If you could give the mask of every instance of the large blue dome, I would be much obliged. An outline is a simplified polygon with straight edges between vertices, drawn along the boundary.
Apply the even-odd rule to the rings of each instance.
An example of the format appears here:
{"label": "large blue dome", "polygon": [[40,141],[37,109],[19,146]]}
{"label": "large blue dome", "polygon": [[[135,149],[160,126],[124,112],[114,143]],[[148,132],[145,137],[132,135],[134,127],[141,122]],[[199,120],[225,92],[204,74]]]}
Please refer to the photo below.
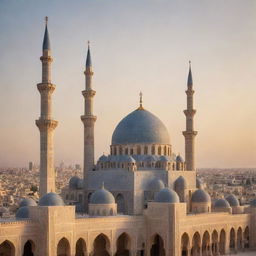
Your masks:
{"label": "large blue dome", "polygon": [[166,144],[170,144],[170,140],[168,132],[165,126],[160,119],[148,111],[143,109],[137,109],[131,113],[121,120],[115,129],[112,136],[112,145],[120,144],[139,143],[147,143]]}

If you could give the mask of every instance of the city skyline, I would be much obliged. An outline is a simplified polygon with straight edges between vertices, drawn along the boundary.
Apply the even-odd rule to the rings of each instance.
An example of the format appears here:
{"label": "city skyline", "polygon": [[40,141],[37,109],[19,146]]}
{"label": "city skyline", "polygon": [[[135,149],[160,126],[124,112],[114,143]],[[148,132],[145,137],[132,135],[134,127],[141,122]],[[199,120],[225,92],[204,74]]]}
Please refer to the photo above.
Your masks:
{"label": "city skyline", "polygon": [[[66,0],[57,13],[59,0],[54,3],[39,1],[38,5],[28,0],[25,4],[13,2],[2,2],[0,30],[3,36],[0,46],[4,53],[0,61],[2,93],[0,97],[2,122],[0,161],[2,166],[26,166],[29,160],[39,162],[39,134],[34,122],[39,116],[39,94],[35,86],[40,80],[40,65],[41,43],[43,36],[44,16],[49,15],[49,30],[52,48],[53,61],[53,83],[57,85],[53,100],[54,118],[60,122],[55,133],[55,162],[82,163],[83,151],[83,125],[80,118],[83,112],[83,98],[81,92],[84,88],[84,70],[87,40],[91,40],[92,61],[94,70],[93,87],[96,91],[94,103],[97,119],[95,127],[96,151],[96,159],[104,152],[108,155],[112,132],[120,120],[139,106],[139,91],[143,92],[143,104],[146,109],[158,116],[165,124],[170,134],[173,151],[184,155],[184,140],[182,132],[185,128],[185,118],[183,111],[186,107],[186,97],[185,93],[188,70],[188,60],[192,61],[195,95],[195,107],[197,111],[195,118],[195,130],[199,131],[196,141],[196,167],[255,167],[256,142],[255,99],[254,71],[256,64],[256,54],[254,48],[256,40],[253,16],[256,6],[251,0],[246,5],[239,1],[233,6],[229,0],[224,3],[216,3],[197,1],[193,3],[175,1],[171,3],[161,0],[157,1],[120,2],[116,5],[114,0],[104,4],[100,2],[79,1],[71,5]],[[84,23],[86,27],[80,31]]]}

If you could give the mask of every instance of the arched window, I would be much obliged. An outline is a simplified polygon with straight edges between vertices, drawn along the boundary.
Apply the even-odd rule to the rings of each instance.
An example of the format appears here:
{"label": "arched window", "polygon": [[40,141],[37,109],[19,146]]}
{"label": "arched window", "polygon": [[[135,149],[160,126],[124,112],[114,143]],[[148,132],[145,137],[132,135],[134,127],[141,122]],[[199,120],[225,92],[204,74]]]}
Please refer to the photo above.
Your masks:
{"label": "arched window", "polygon": [[208,232],[209,231],[205,231],[203,235],[202,246],[202,255],[210,255],[210,249],[211,251],[210,242],[210,236]]}
{"label": "arched window", "polygon": [[226,238],[226,234],[224,230],[222,229],[220,233],[220,236],[219,249],[220,254],[223,255],[225,254],[225,250]]}
{"label": "arched window", "polygon": [[218,234],[216,230],[214,230],[212,234],[212,254],[214,255],[218,255]]}
{"label": "arched window", "polygon": [[114,147],[114,155],[117,155],[117,149],[118,148]]}
{"label": "arched window", "polygon": [[200,251],[201,243],[200,234],[197,232],[196,232],[193,237],[192,242],[191,255],[200,255]]}
{"label": "arched window", "polygon": [[131,155],[135,154],[133,152],[133,148],[131,148],[130,151],[130,155]]}
{"label": "arched window", "polygon": [[128,148],[125,148],[125,154],[128,155]]}
{"label": "arched window", "polygon": [[59,242],[57,246],[57,256],[70,256],[70,246],[68,240],[66,238],[62,238]]}
{"label": "arched window", "polygon": [[152,155],[155,155],[155,146],[153,144],[151,151],[152,151]]}
{"label": "arched window", "polygon": [[230,238],[229,245],[230,251],[233,251],[234,253],[235,245],[235,232],[234,228],[231,228],[230,233]]}
{"label": "arched window", "polygon": [[164,146],[164,155],[167,155],[167,148],[168,147]]}
{"label": "arched window", "polygon": [[189,251],[189,237],[187,233],[185,233],[182,235],[181,242],[181,256],[188,256],[189,254],[188,249]]}
{"label": "arched window", "polygon": [[119,214],[123,214],[127,213],[125,211],[125,203],[124,196],[122,194],[118,194],[116,197],[117,211]]}
{"label": "arched window", "polygon": [[141,155],[141,147],[139,146],[137,146],[137,155]]}
{"label": "arched window", "polygon": [[122,155],[123,154],[123,150],[122,147],[119,147],[119,155]]}
{"label": "arched window", "polygon": [[158,146],[158,155],[161,155],[162,151],[161,153],[161,146]]}
{"label": "arched window", "polygon": [[244,247],[246,248],[250,248],[250,239],[249,232],[249,228],[248,225],[245,229],[244,234]]}
{"label": "arched window", "polygon": [[144,149],[144,154],[147,155],[148,153],[148,146],[145,146]]}

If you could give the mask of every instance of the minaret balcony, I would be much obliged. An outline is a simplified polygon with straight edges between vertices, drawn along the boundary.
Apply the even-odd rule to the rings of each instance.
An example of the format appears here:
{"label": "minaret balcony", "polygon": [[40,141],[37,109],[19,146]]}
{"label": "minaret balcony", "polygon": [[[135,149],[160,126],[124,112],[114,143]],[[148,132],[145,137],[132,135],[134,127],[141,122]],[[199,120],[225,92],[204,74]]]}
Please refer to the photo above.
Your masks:
{"label": "minaret balcony", "polygon": [[186,109],[188,110],[184,110],[184,114],[187,116],[192,116],[193,117],[195,115],[196,111],[195,109]]}
{"label": "minaret balcony", "polygon": [[97,92],[91,89],[90,90],[86,90],[82,91],[82,95],[86,98],[87,98],[95,96],[96,93]]}
{"label": "minaret balcony", "polygon": [[50,83],[39,83],[38,82],[37,87],[40,93],[44,91],[49,91],[51,93],[54,91],[56,86],[54,84]]}
{"label": "minaret balcony", "polygon": [[49,119],[45,119],[39,118],[39,119],[35,121],[37,126],[38,126],[39,130],[41,131],[54,130],[57,126],[58,125],[58,121],[53,120]]}

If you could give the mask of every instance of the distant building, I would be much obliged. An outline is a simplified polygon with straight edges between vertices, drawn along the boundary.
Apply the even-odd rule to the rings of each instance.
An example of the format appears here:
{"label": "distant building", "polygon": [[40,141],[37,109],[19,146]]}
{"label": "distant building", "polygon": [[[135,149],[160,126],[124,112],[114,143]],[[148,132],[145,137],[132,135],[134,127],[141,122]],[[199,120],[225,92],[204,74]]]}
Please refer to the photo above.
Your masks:
{"label": "distant building", "polygon": [[29,162],[29,170],[32,171],[34,166],[33,163],[34,162]]}

